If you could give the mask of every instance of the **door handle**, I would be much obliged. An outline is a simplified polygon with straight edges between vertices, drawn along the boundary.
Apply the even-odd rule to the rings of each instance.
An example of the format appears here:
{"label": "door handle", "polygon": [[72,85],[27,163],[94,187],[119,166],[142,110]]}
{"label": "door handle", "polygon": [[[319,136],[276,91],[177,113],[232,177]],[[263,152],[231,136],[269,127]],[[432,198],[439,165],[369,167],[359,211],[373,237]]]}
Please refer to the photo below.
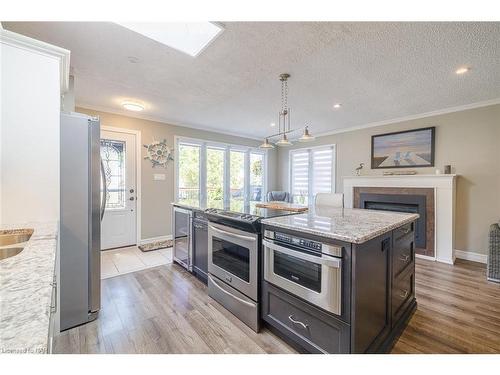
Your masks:
{"label": "door handle", "polygon": [[408,255],[404,255],[400,257],[399,260],[403,262],[407,262],[410,258],[410,256]]}
{"label": "door handle", "polygon": [[288,317],[288,318],[292,323],[300,325],[302,328],[307,329],[308,329],[308,325],[300,321],[296,320],[293,318],[293,314]]}
{"label": "door handle", "polygon": [[106,176],[102,159],[101,159],[100,163],[100,167],[103,185],[103,194],[101,204],[100,220],[102,221],[105,213],[105,209],[107,202],[107,185]]}

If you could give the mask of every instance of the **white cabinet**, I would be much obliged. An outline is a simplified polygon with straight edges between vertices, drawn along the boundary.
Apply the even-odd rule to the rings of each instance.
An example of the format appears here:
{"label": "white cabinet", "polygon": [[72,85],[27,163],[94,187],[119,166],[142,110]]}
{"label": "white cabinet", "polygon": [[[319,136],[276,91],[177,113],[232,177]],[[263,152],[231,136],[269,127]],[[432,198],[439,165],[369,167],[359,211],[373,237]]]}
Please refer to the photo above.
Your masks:
{"label": "white cabinet", "polygon": [[59,221],[59,148],[60,104],[61,93],[67,89],[69,74],[69,51],[15,33],[0,29],[0,113],[0,223],[11,223],[35,221]]}

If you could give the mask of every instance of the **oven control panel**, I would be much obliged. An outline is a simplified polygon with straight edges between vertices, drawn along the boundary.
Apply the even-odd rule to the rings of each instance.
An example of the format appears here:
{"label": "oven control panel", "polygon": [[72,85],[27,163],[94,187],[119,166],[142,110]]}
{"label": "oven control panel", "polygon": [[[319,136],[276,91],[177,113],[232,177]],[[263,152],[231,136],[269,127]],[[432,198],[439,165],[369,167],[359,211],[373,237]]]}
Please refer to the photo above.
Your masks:
{"label": "oven control panel", "polygon": [[343,251],[343,247],[339,245],[325,243],[291,235],[285,233],[272,231],[266,229],[264,233],[265,238],[277,241],[294,245],[301,248],[337,257],[342,257]]}
{"label": "oven control panel", "polygon": [[290,235],[278,232],[274,232],[274,239],[280,241],[302,247],[310,249],[317,251],[321,251],[322,247],[322,243],[315,241],[307,239],[291,236]]}

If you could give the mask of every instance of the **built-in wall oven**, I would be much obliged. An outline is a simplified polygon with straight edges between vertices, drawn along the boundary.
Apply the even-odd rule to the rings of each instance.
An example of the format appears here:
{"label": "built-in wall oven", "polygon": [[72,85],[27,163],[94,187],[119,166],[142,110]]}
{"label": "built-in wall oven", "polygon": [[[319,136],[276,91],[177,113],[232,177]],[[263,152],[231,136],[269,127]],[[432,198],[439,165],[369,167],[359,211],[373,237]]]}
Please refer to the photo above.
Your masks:
{"label": "built-in wall oven", "polygon": [[234,228],[230,226],[209,222],[208,229],[208,294],[224,306],[255,331],[259,329],[258,314],[258,262],[259,234]]}
{"label": "built-in wall oven", "polygon": [[264,265],[264,279],[268,282],[287,291],[292,294],[308,302],[332,313],[338,315],[342,314],[341,294],[342,280],[342,247],[324,243],[284,233],[266,230],[263,237]]}

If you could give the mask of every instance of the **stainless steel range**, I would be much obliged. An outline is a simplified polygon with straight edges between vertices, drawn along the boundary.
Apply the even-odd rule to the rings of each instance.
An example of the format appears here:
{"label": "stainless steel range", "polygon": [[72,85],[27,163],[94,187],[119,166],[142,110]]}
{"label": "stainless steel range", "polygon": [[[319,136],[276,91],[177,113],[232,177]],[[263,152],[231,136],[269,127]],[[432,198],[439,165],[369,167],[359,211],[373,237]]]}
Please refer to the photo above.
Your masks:
{"label": "stainless steel range", "polygon": [[207,209],[205,212],[209,221],[208,228],[208,294],[255,331],[259,331],[259,272],[261,240],[260,219],[293,214],[293,212],[281,211],[258,208],[245,207],[241,212],[236,212],[218,209]]}

